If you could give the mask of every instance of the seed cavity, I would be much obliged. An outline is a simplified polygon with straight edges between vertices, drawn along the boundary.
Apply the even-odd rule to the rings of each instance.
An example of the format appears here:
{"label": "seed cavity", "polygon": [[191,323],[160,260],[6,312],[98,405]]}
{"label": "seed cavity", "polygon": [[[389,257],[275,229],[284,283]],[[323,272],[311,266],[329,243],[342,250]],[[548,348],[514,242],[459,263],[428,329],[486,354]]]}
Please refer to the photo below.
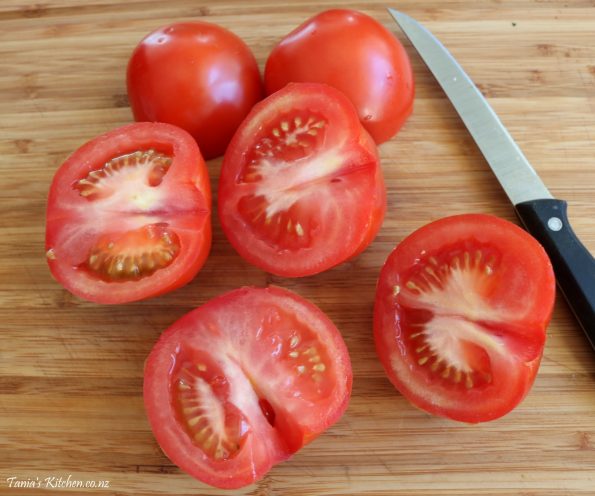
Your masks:
{"label": "seed cavity", "polygon": [[[498,268],[501,258],[500,253],[489,245],[483,245],[474,240],[464,240],[463,247],[452,247],[433,253],[421,249],[417,262],[402,284],[409,292],[399,299],[399,303],[406,311],[403,321],[404,329],[411,331],[407,348],[413,363],[425,368],[426,374],[431,374],[455,387],[465,389],[480,388],[492,382],[490,356],[492,352],[503,353],[500,338],[485,327],[484,323],[496,319],[490,317],[496,312],[485,299],[484,292],[488,293],[491,287],[490,277]],[[401,289],[397,290],[393,286],[393,294],[398,294]],[[470,354],[476,357],[472,362],[469,358]]]}
{"label": "seed cavity", "polygon": [[173,373],[173,385],[177,386],[172,398],[177,414],[177,419],[193,441],[206,455],[215,460],[223,460],[231,458],[240,450],[242,436],[246,433],[243,427],[243,418],[237,410],[226,401],[226,380],[203,362],[194,363],[187,362]]}
{"label": "seed cavity", "polygon": [[107,282],[121,282],[137,280],[150,276],[158,270],[168,267],[178,255],[180,250],[180,242],[178,236],[165,225],[161,224],[151,224],[135,230],[125,232],[114,237],[110,235],[102,237],[91,250],[84,266],[89,271]]}
{"label": "seed cavity", "polygon": [[113,193],[120,182],[127,179],[135,179],[142,178],[146,184],[152,187],[159,186],[172,163],[172,157],[157,152],[153,149],[149,149],[119,156],[112,159],[104,164],[101,168],[89,172],[87,176],[73,184],[73,188],[78,190],[80,195],[90,200],[107,197]]}

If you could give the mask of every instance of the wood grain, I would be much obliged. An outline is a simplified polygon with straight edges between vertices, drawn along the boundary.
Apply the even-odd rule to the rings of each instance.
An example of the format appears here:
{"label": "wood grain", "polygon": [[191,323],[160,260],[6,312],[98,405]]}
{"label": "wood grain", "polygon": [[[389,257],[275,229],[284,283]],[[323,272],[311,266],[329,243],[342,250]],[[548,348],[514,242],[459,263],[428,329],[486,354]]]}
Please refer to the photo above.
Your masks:
{"label": "wood grain", "polygon": [[[92,137],[131,120],[125,89],[125,63],[141,36],[166,22],[198,18],[221,24],[242,37],[253,50],[261,67],[275,42],[310,15],[330,7],[351,7],[373,15],[403,39],[380,2],[287,1],[113,0],[59,0],[34,2],[3,0],[0,4],[0,407],[0,494],[40,494],[40,490],[8,488],[6,478],[61,476],[81,480],[110,480],[110,489],[62,490],[63,494],[176,495],[212,495],[225,493],[196,482],[170,463],[153,440],[142,406],[142,362],[162,330],[183,314],[216,295],[241,285],[274,283],[292,289],[319,305],[337,323],[350,349],[355,375],[353,396],[348,411],[337,425],[253,486],[232,493],[240,495],[557,495],[595,494],[595,357],[561,298],[557,302],[541,369],[532,392],[512,414],[486,425],[469,426],[431,417],[413,408],[391,387],[376,359],[371,334],[371,315],[376,277],[385,257],[404,236],[434,218],[464,212],[488,212],[514,221],[514,212],[466,130],[408,43],[418,88],[414,114],[396,138],[380,147],[387,182],[389,209],[383,228],[372,246],[356,259],[318,276],[297,280],[276,278],[248,265],[233,252],[215,220],[213,251],[203,271],[189,286],[151,301],[114,307],[97,306],[74,298],[51,279],[44,258],[44,213],[48,187],[55,170],[72,150]],[[486,95],[555,197],[567,199],[573,226],[591,252],[595,252],[595,4],[590,0],[401,1],[392,4],[425,23],[452,51]],[[209,163],[212,182],[216,186],[220,159]]]}

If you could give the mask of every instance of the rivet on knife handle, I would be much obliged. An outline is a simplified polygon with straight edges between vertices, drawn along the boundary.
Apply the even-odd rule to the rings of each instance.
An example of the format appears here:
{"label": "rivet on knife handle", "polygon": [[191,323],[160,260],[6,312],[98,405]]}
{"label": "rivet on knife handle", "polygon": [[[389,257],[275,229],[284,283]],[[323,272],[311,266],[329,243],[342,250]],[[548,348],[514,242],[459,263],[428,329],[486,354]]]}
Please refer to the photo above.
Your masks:
{"label": "rivet on knife handle", "polygon": [[518,216],[526,228],[542,245],[550,257],[559,286],[592,346],[595,350],[595,259],[575,235],[569,223],[566,212],[567,206],[565,201],[553,199],[543,199],[519,203],[515,207]]}

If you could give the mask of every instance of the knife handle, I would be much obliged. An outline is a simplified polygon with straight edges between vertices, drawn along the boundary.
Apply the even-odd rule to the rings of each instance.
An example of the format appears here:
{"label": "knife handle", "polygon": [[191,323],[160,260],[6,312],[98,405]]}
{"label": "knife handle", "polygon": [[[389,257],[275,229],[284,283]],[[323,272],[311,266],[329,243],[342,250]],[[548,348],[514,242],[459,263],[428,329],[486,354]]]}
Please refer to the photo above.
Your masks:
{"label": "knife handle", "polygon": [[518,216],[528,232],[532,235],[541,243],[551,260],[559,287],[592,346],[595,350],[595,259],[576,236],[571,227],[567,217],[567,203],[561,200],[553,199],[541,199],[519,203],[515,207]]}

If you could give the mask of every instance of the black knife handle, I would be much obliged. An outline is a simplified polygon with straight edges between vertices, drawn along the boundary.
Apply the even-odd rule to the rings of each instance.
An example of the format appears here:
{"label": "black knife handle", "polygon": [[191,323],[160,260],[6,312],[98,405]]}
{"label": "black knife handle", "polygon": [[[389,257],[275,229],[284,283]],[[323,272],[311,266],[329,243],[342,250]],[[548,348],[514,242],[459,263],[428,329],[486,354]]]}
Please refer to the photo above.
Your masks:
{"label": "black knife handle", "polygon": [[519,203],[515,207],[517,214],[527,230],[531,234],[541,243],[551,260],[557,280],[560,289],[594,349],[595,349],[595,259],[576,236],[571,227],[567,217],[567,202],[550,198]]}

